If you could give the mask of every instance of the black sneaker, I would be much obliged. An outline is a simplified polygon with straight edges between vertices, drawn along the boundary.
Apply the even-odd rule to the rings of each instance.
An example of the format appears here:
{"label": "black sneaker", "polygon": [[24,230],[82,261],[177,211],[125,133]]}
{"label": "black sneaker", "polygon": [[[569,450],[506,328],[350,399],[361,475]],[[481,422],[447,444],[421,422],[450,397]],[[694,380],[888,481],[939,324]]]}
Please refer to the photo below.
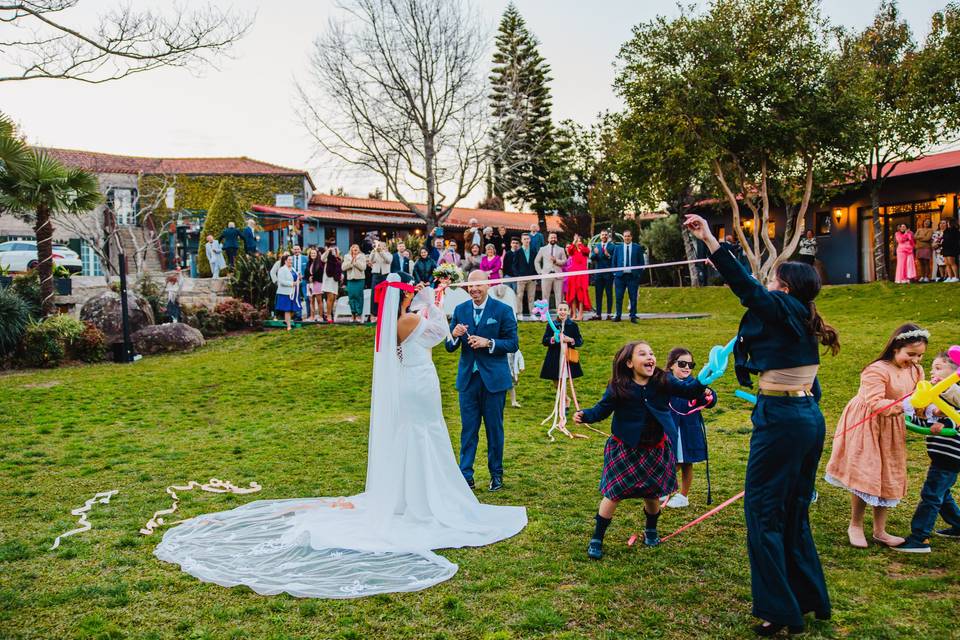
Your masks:
{"label": "black sneaker", "polygon": [[603,555],[602,546],[602,540],[596,538],[592,538],[589,543],[588,547],[587,552],[588,557],[595,560],[601,560]]}
{"label": "black sneaker", "polygon": [[631,323],[636,324],[638,323],[638,318],[634,317],[631,317],[630,320]]}
{"label": "black sneaker", "polygon": [[960,539],[960,527],[953,526],[946,529],[938,530],[935,532],[938,536],[955,539]]}
{"label": "black sneaker", "polygon": [[889,548],[893,549],[891,550],[908,553],[930,553],[931,549],[929,545],[924,542],[917,542],[912,539],[908,538],[905,542],[898,546]]}
{"label": "black sneaker", "polygon": [[489,492],[495,492],[503,489],[503,483],[501,478],[495,477],[491,479],[489,486]]}
{"label": "black sneaker", "polygon": [[475,489],[475,482],[472,478],[470,479],[465,479],[467,484],[470,489]]}
{"label": "black sneaker", "polygon": [[644,545],[651,547],[657,546],[660,544],[660,540],[657,529],[648,529],[644,528]]}
{"label": "black sneaker", "polygon": [[612,321],[615,322],[620,322],[622,321],[620,316],[615,316]]}

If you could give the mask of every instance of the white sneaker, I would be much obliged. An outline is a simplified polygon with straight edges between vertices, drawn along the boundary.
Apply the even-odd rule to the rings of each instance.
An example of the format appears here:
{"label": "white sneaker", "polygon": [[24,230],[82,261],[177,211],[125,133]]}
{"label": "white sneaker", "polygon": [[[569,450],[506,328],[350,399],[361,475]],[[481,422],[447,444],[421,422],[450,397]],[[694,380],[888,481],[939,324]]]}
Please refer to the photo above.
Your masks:
{"label": "white sneaker", "polygon": [[679,493],[677,493],[668,500],[666,504],[667,507],[676,508],[683,508],[689,506],[689,499],[685,496]]}

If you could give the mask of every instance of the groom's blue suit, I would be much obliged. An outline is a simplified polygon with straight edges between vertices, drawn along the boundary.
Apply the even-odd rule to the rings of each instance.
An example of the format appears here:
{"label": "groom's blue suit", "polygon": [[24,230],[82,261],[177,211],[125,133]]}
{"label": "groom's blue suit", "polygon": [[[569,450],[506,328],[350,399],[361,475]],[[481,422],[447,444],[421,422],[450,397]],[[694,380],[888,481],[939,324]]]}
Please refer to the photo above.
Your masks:
{"label": "groom's blue suit", "polygon": [[[473,465],[478,444],[481,419],[485,427],[488,451],[488,467],[492,478],[502,479],[503,472],[502,463],[504,440],[503,417],[506,391],[512,387],[512,379],[506,354],[518,351],[517,323],[512,309],[488,295],[482,305],[483,311],[478,313],[472,299],[455,307],[450,323],[451,331],[459,324],[468,326],[468,334],[459,339],[447,340],[445,344],[448,353],[462,347],[456,383],[458,391],[462,425],[460,455],[460,468],[466,480],[473,481]],[[473,349],[465,342],[470,334],[493,340],[492,348]]]}

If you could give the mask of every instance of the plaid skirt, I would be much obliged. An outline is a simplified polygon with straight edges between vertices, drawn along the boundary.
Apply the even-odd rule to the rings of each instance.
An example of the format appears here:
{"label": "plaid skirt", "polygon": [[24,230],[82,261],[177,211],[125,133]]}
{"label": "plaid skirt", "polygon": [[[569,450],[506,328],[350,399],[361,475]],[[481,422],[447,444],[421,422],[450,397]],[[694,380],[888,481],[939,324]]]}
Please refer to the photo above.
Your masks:
{"label": "plaid skirt", "polygon": [[675,456],[668,438],[665,435],[658,445],[651,447],[629,447],[619,440],[611,437],[606,442],[604,453],[604,466],[599,485],[600,493],[605,497],[612,500],[619,500],[629,498],[658,498],[676,491],[677,487],[675,467]]}

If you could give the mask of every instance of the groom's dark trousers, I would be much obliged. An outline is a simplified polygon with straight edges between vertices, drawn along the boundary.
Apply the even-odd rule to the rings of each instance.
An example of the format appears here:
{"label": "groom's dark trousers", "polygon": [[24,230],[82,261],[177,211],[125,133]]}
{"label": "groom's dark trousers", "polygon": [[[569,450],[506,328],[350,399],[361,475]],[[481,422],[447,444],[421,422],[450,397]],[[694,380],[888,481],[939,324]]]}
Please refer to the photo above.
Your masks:
{"label": "groom's dark trousers", "polygon": [[512,387],[512,380],[506,355],[518,349],[517,322],[512,308],[488,296],[483,304],[483,312],[477,311],[472,300],[458,305],[455,309],[450,322],[451,330],[459,324],[468,326],[468,335],[476,335],[493,341],[493,349],[474,349],[466,344],[467,336],[457,340],[445,342],[448,353],[461,348],[456,385],[459,395],[461,426],[460,468],[466,480],[473,481],[475,460],[481,422],[484,426],[487,440],[489,470],[492,478],[502,478],[504,438],[503,417],[506,391]]}

